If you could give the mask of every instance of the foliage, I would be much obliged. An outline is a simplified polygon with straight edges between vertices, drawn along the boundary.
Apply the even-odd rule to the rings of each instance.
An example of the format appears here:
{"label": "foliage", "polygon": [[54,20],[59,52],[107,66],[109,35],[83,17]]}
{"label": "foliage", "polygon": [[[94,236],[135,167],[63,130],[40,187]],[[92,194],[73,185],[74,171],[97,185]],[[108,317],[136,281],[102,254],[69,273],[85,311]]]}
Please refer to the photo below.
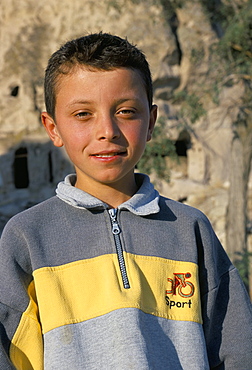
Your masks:
{"label": "foliage", "polygon": [[237,252],[235,253],[237,257],[235,261],[234,260],[234,264],[238,270],[240,275],[247,290],[249,290],[249,275],[250,271],[249,271],[251,266],[252,252],[250,252],[246,250],[242,251],[244,252]]}
{"label": "foliage", "polygon": [[196,94],[192,93],[186,93],[188,92],[184,90],[174,95],[173,100],[173,104],[180,103],[181,103],[181,110],[180,112],[182,117],[184,117],[188,118],[191,122],[191,123],[195,123],[200,117],[206,114],[206,112],[204,108],[202,102],[201,104],[200,99]]}
{"label": "foliage", "polygon": [[175,145],[173,141],[169,139],[166,135],[165,124],[165,117],[160,117],[157,122],[153,133],[152,140],[148,143],[147,143],[145,151],[141,159],[137,165],[137,169],[141,172],[145,173],[150,174],[154,172],[159,178],[164,180],[169,181],[170,175],[169,167],[167,168],[165,157],[169,157],[175,160],[177,158]]}
{"label": "foliage", "polygon": [[203,45],[202,47],[197,49],[193,48],[191,51],[190,60],[193,65],[197,64],[195,63],[200,63],[203,59],[205,55],[204,49]]}
{"label": "foliage", "polygon": [[200,0],[205,9],[213,28],[216,32],[219,39],[216,43],[211,46],[210,61],[210,72],[212,83],[208,92],[212,97],[214,103],[218,105],[219,101],[219,94],[223,86],[227,87],[232,86],[242,80],[251,88],[252,74],[252,2],[245,0],[235,0],[215,1]]}
{"label": "foliage", "polygon": [[218,36],[221,38],[217,45],[216,52],[226,65],[226,76],[230,73],[242,73],[251,75],[252,71],[252,16],[251,18],[252,10],[252,5],[251,1],[239,0],[227,0],[224,2],[202,0],[202,3],[212,24],[214,29],[218,30]]}
{"label": "foliage", "polygon": [[224,58],[228,61],[230,66],[238,73],[252,73],[252,16],[251,18],[252,10],[252,4],[247,4],[244,8],[240,9],[233,17],[227,16],[227,27],[225,33],[223,37],[220,41],[218,50]]}

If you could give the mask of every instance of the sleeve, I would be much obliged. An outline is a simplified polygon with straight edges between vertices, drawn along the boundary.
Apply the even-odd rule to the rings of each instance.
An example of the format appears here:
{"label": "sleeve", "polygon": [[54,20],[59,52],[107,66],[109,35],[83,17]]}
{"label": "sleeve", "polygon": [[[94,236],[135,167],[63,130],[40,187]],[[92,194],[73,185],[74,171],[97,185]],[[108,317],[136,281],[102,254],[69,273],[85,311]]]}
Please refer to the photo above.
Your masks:
{"label": "sleeve", "polygon": [[247,370],[252,369],[252,306],[247,292],[237,270],[232,264],[216,236],[207,219],[204,223],[204,226],[198,228],[199,252],[199,259],[202,300],[202,308],[203,324],[210,367],[212,369],[239,370]]}
{"label": "sleeve", "polygon": [[43,344],[35,291],[32,273],[29,250],[24,236],[20,230],[19,224],[12,219],[7,224],[0,239],[0,344],[0,369],[35,370],[43,370]]}

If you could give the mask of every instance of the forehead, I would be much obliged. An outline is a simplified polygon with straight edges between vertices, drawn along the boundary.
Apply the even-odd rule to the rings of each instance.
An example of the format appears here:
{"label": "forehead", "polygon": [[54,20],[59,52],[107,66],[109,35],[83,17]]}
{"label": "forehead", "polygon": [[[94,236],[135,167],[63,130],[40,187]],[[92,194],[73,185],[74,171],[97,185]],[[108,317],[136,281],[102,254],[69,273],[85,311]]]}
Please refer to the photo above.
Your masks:
{"label": "forehead", "polygon": [[70,92],[70,89],[75,95],[79,92],[86,93],[99,92],[103,92],[107,93],[120,90],[123,93],[129,92],[134,90],[136,94],[143,94],[143,90],[146,90],[143,78],[140,72],[136,69],[127,68],[99,69],[83,65],[74,65],[72,68],[66,67],[63,72],[58,75],[55,86],[56,101],[58,95],[66,94]]}
{"label": "forehead", "polygon": [[103,68],[105,69],[99,68],[95,68],[95,67],[83,64],[71,64],[67,63],[62,65],[58,71],[58,72],[55,79],[55,84],[56,88],[57,88],[61,81],[68,78],[69,77],[74,77],[78,78],[79,75],[81,71],[84,71],[88,73],[90,77],[94,74],[96,73],[100,74],[103,72],[107,72],[125,70],[131,71],[132,73],[137,75],[142,81],[143,85],[144,83],[144,79],[142,74],[140,70],[132,68],[124,67],[119,67]]}

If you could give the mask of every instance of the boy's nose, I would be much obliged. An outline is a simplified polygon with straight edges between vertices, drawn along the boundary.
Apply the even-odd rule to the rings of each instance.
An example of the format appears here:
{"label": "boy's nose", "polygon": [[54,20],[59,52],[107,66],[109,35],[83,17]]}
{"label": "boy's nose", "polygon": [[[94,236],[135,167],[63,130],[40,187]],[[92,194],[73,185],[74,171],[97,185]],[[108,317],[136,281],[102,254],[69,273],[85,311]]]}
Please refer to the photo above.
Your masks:
{"label": "boy's nose", "polygon": [[110,116],[105,116],[100,119],[98,124],[97,131],[97,138],[100,140],[107,140],[109,141],[118,138],[120,135],[120,130],[118,126],[115,118],[109,115]]}

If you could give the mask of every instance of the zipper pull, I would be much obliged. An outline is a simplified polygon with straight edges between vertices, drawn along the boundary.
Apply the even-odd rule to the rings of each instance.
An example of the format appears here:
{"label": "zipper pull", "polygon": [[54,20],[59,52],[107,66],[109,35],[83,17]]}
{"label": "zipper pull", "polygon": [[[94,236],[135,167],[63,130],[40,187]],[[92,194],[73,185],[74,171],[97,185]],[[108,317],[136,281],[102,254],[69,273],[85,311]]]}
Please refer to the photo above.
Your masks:
{"label": "zipper pull", "polygon": [[114,235],[118,235],[121,231],[121,230],[118,223],[116,219],[117,213],[117,209],[109,209],[109,212],[112,223],[112,232]]}

